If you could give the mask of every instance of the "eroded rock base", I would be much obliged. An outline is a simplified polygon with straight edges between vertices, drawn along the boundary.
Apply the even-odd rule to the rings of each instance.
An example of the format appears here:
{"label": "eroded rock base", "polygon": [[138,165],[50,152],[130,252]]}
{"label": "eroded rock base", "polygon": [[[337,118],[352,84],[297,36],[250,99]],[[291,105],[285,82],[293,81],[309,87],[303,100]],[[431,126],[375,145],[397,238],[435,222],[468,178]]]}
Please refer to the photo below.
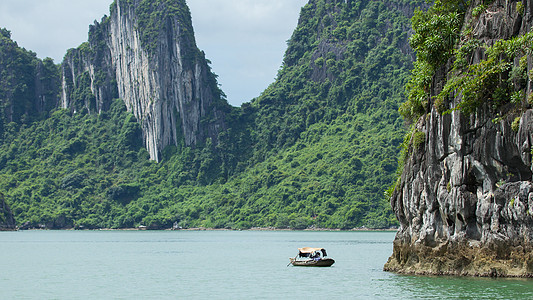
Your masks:
{"label": "eroded rock base", "polygon": [[496,245],[482,246],[478,241],[474,241],[461,243],[445,242],[434,247],[407,243],[395,240],[393,254],[385,265],[383,270],[402,274],[431,275],[472,276],[485,277],[518,277],[533,278],[533,254],[531,245],[525,246],[500,246]]}

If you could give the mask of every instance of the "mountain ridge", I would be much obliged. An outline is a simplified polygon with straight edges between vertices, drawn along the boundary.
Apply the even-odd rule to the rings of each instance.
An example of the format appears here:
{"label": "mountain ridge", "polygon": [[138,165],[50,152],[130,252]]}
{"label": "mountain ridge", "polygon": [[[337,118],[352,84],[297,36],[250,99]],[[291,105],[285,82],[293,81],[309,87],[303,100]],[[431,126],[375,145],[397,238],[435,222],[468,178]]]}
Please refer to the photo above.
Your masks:
{"label": "mountain ridge", "polygon": [[[139,55],[180,59],[184,57],[157,55],[160,48],[168,49],[168,33],[155,34],[156,47],[142,48],[148,43],[136,35],[135,28],[126,30],[134,43],[120,42],[106,34],[113,23],[140,22],[128,10],[139,12],[142,1],[115,1],[113,14],[92,26],[89,41],[69,53],[61,69],[66,74],[74,70],[73,76],[64,76],[71,109],[53,110],[43,119],[10,127],[0,153],[0,189],[4,190],[19,224],[27,223],[29,227],[64,228],[126,228],[144,225],[152,229],[169,228],[173,226],[246,229],[253,226],[303,229],[309,227],[350,229],[356,227],[386,228],[397,223],[383,193],[394,180],[398,150],[404,131],[398,108],[403,99],[403,88],[412,65],[412,53],[406,52],[410,13],[406,14],[405,7],[413,8],[422,2],[398,1],[352,1],[312,0],[303,9],[299,24],[289,42],[284,62],[276,79],[260,96],[238,108],[228,106],[223,97],[212,106],[224,114],[200,122],[205,141],[189,147],[183,135],[162,149],[157,163],[147,161],[155,153],[146,150],[142,135],[149,120],[128,112],[128,100],[98,101],[106,93],[119,96],[125,85],[112,81],[119,70],[112,50],[110,44],[114,42],[133,60]],[[144,19],[167,14],[165,10],[182,1],[159,1],[156,9],[148,5]],[[167,116],[177,116],[162,99],[156,106]],[[207,137],[210,126],[223,121],[216,139]],[[159,69],[139,63],[134,70],[162,74]],[[149,79],[143,83],[161,87],[161,81]],[[205,86],[214,94],[220,93],[210,81]],[[162,136],[173,136],[173,125],[169,126]],[[193,49],[194,59],[202,59],[203,54]],[[174,76],[170,81],[184,80]]]}

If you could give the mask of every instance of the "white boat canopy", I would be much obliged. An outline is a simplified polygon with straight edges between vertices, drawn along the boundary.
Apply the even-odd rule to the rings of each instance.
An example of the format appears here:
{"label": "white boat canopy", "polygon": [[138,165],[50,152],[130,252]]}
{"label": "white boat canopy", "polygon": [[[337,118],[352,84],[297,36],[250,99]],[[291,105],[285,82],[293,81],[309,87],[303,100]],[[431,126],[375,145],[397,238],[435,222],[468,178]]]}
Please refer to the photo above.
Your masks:
{"label": "white boat canopy", "polygon": [[323,256],[327,256],[325,248],[302,247],[304,248],[298,248],[299,252],[299,256],[306,257],[307,257],[317,252],[321,252]]}

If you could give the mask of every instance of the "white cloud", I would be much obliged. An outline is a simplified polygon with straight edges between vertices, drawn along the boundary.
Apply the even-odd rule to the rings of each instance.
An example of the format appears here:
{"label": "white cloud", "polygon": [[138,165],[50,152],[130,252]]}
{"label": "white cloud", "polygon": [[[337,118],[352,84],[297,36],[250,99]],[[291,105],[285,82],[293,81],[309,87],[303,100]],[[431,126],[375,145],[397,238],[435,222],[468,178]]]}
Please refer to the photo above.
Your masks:
{"label": "white cloud", "polygon": [[[300,9],[308,0],[187,0],[192,16],[198,47],[206,52],[206,56],[213,62],[212,66],[215,73],[219,74],[219,82],[232,105],[238,105],[259,95],[273,80],[281,64],[286,44],[297,24]],[[56,63],[60,63],[67,49],[76,47],[87,40],[88,26],[108,13],[112,0],[0,0],[0,27],[4,27],[12,31],[12,37],[19,45],[37,53],[38,57],[52,57]]]}
{"label": "white cloud", "polygon": [[223,90],[228,96],[229,102],[236,105],[246,102],[259,95],[274,79],[281,64],[286,47],[286,42],[290,37],[297,24],[300,10],[307,0],[187,0],[192,16],[198,47],[206,52],[206,56],[212,61],[213,71],[219,75],[219,81]]}
{"label": "white cloud", "polygon": [[111,0],[0,0],[0,26],[11,30],[13,39],[21,46],[33,51],[41,58],[52,57],[57,64],[61,61],[67,49],[76,47],[87,39],[88,26],[96,20],[100,20],[103,15],[108,13]]}

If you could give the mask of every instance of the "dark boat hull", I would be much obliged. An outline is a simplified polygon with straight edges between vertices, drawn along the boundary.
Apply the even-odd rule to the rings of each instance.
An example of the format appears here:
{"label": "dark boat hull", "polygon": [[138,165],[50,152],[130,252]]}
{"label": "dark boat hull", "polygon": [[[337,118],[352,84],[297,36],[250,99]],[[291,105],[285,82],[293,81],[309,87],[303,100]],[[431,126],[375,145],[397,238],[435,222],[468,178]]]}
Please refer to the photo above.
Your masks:
{"label": "dark boat hull", "polygon": [[296,260],[292,258],[291,259],[291,263],[293,266],[312,267],[329,267],[334,264],[334,260],[329,258],[321,259],[317,261],[313,260]]}

